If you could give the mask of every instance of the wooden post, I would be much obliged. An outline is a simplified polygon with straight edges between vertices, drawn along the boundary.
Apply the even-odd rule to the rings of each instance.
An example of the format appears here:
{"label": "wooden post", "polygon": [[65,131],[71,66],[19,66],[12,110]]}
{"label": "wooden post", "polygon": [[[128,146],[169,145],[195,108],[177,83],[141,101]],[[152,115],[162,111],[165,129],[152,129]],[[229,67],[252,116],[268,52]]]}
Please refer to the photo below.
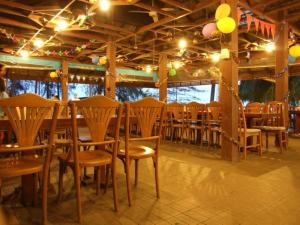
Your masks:
{"label": "wooden post", "polygon": [[109,66],[106,72],[105,79],[105,96],[109,97],[113,99],[115,98],[116,79],[116,42],[114,41],[109,41],[107,45],[107,52],[106,52],[109,64]]}
{"label": "wooden post", "polygon": [[62,74],[61,81],[62,97],[62,101],[66,103],[68,100],[68,63],[67,61],[63,61],[62,64]]}
{"label": "wooden post", "polygon": [[215,84],[214,81],[211,85],[211,89],[210,102],[213,102],[215,98]]}
{"label": "wooden post", "polygon": [[[222,159],[232,161],[238,161],[240,157],[238,146],[231,141],[230,138],[237,140],[238,138],[238,103],[233,94],[232,91],[228,90],[226,86],[220,82],[219,86],[223,86],[220,89],[220,101],[223,105],[222,106],[222,130],[226,133],[222,137],[222,142],[221,155]],[[223,77],[224,82],[230,87],[232,87],[234,92],[237,92],[238,88],[238,66],[233,57],[234,53],[237,57],[238,49],[238,29],[236,28],[230,35],[230,40],[228,44],[228,47],[231,53],[230,59],[225,59],[220,62],[220,67]],[[226,2],[230,5],[232,10],[231,15],[234,20],[237,21],[237,0],[227,0]]]}
{"label": "wooden post", "polygon": [[[275,89],[275,100],[277,101],[281,101],[286,103],[285,105],[286,109],[288,109],[288,93],[289,89],[288,88],[289,79],[288,68],[287,70],[288,64],[288,30],[289,30],[287,21],[283,21],[284,12],[280,12],[279,17],[281,22],[277,24],[278,38],[276,45],[275,59],[276,63],[275,68],[275,73],[277,74],[281,73],[280,77],[276,78]],[[286,110],[285,111],[285,117],[286,125],[288,124],[288,120],[289,118],[288,114],[288,110]]]}
{"label": "wooden post", "polygon": [[167,65],[168,61],[167,54],[163,53],[159,55],[159,66],[158,73],[160,85],[159,88],[159,100],[162,101],[167,102],[167,92],[168,70]]}

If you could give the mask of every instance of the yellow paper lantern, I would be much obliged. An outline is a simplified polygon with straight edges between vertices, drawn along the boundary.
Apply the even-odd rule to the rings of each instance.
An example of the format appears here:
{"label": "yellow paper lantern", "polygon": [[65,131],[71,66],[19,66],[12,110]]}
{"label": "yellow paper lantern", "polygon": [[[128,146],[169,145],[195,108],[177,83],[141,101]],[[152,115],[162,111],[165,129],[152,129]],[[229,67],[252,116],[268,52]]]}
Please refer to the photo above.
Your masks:
{"label": "yellow paper lantern", "polygon": [[99,59],[99,64],[101,65],[105,65],[107,62],[107,58],[108,57],[104,56],[100,58]]}
{"label": "yellow paper lantern", "polygon": [[57,73],[54,71],[52,72],[50,72],[50,77],[53,78],[54,78],[58,77]]}
{"label": "yellow paper lantern", "polygon": [[300,45],[295,45],[289,48],[289,54],[293,57],[295,58],[300,56]]}
{"label": "yellow paper lantern", "polygon": [[234,19],[230,17],[225,17],[221,19],[217,22],[217,27],[220,31],[221,32],[226,34],[230,33],[234,31],[236,27],[236,24]]}
{"label": "yellow paper lantern", "polygon": [[215,13],[215,19],[218,20],[223,19],[221,18],[228,17],[230,14],[231,10],[230,5],[229,5],[225,3],[223,4],[221,4],[217,9]]}

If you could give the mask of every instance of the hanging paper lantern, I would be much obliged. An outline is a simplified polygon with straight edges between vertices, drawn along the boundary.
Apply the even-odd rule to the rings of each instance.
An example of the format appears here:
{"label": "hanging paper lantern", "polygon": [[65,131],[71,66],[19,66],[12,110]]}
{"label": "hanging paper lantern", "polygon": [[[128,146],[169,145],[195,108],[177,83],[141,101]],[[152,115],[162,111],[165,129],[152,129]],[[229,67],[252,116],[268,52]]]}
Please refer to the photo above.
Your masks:
{"label": "hanging paper lantern", "polygon": [[221,18],[228,17],[230,14],[231,10],[230,5],[229,5],[225,3],[223,4],[221,4],[217,9],[215,13],[215,19],[218,20],[223,19]]}
{"label": "hanging paper lantern", "polygon": [[289,53],[292,57],[296,58],[300,56],[300,45],[295,45],[289,48]]}
{"label": "hanging paper lantern", "polygon": [[173,67],[172,69],[170,69],[168,73],[169,73],[169,76],[175,76],[177,72],[176,71]]}
{"label": "hanging paper lantern", "polygon": [[203,28],[202,32],[203,36],[207,38],[211,38],[212,37],[218,33],[217,27],[215,23],[208,23],[210,24],[206,24]]}
{"label": "hanging paper lantern", "polygon": [[227,34],[233,32],[235,30],[236,24],[234,19],[230,17],[225,17],[221,19],[217,22],[217,28],[223,33]]}
{"label": "hanging paper lantern", "polygon": [[104,56],[100,58],[99,57],[99,62],[97,62],[101,65],[105,65],[107,62],[107,58],[108,57]]}
{"label": "hanging paper lantern", "polygon": [[54,78],[58,77],[57,73],[55,71],[51,71],[53,72],[50,72],[50,78]]}
{"label": "hanging paper lantern", "polygon": [[93,64],[97,64],[99,60],[99,56],[93,56],[92,58],[92,62]]}
{"label": "hanging paper lantern", "polygon": [[296,60],[296,58],[290,55],[288,55],[288,62],[290,63],[294,63]]}

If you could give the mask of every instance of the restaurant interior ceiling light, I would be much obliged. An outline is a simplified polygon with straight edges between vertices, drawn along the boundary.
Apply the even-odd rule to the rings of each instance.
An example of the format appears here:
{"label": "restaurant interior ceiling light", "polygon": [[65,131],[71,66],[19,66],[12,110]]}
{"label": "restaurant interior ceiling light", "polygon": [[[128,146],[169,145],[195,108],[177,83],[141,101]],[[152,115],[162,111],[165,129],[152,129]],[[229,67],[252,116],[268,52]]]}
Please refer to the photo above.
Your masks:
{"label": "restaurant interior ceiling light", "polygon": [[181,49],[186,49],[187,45],[187,40],[183,38],[181,38],[178,42],[178,47]]}
{"label": "restaurant interior ceiling light", "polygon": [[183,66],[183,63],[180,61],[174,61],[173,64],[174,68],[177,69],[178,69]]}
{"label": "restaurant interior ceiling light", "polygon": [[58,20],[56,24],[56,26],[54,30],[57,31],[62,31],[66,29],[69,25],[70,24],[66,21],[62,19],[60,20]]}
{"label": "restaurant interior ceiling light", "polygon": [[38,48],[40,48],[44,45],[44,41],[40,39],[35,39],[33,43],[34,46]]}
{"label": "restaurant interior ceiling light", "polygon": [[152,67],[149,65],[148,64],[145,68],[146,73],[151,73],[152,71]]}
{"label": "restaurant interior ceiling light", "polygon": [[99,6],[101,11],[108,11],[110,7],[110,1],[108,0],[99,0]]}
{"label": "restaurant interior ceiling light", "polygon": [[215,53],[211,55],[211,58],[212,62],[216,63],[219,62],[221,57],[219,53]]}
{"label": "restaurant interior ceiling light", "polygon": [[21,50],[20,52],[20,56],[25,57],[25,58],[29,56],[29,52],[26,50]]}
{"label": "restaurant interior ceiling light", "polygon": [[271,42],[265,45],[265,50],[268,52],[273,52],[275,50],[275,46],[274,42]]}

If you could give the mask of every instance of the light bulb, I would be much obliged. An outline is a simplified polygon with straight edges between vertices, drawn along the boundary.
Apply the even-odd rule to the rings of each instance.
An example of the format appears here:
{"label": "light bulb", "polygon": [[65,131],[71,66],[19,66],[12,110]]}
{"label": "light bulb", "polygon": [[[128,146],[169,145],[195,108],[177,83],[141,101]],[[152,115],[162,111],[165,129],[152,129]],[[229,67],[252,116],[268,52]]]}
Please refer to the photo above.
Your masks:
{"label": "light bulb", "polygon": [[219,53],[215,53],[211,55],[211,58],[214,63],[215,61],[215,63],[220,61],[220,54]]}
{"label": "light bulb", "polygon": [[55,28],[55,31],[61,31],[66,29],[69,25],[67,21],[63,20],[58,20]]}
{"label": "light bulb", "polygon": [[182,62],[178,61],[174,61],[173,64],[173,65],[175,69],[179,69],[182,65]]}
{"label": "light bulb", "polygon": [[268,52],[273,52],[275,49],[275,44],[272,42],[271,42],[266,45],[265,46],[265,50]]}
{"label": "light bulb", "polygon": [[152,67],[149,65],[147,65],[145,69],[146,73],[151,73],[152,71]]}
{"label": "light bulb", "polygon": [[44,41],[40,39],[36,39],[33,44],[34,44],[35,47],[40,48],[44,45]]}
{"label": "light bulb", "polygon": [[178,43],[178,47],[181,49],[185,49],[187,47],[187,43],[186,39],[182,38],[181,38]]}
{"label": "light bulb", "polygon": [[110,7],[110,1],[108,0],[100,0],[99,2],[99,6],[102,11],[108,11]]}
{"label": "light bulb", "polygon": [[24,57],[28,57],[29,56],[29,52],[26,50],[21,50],[20,52],[20,56]]}

